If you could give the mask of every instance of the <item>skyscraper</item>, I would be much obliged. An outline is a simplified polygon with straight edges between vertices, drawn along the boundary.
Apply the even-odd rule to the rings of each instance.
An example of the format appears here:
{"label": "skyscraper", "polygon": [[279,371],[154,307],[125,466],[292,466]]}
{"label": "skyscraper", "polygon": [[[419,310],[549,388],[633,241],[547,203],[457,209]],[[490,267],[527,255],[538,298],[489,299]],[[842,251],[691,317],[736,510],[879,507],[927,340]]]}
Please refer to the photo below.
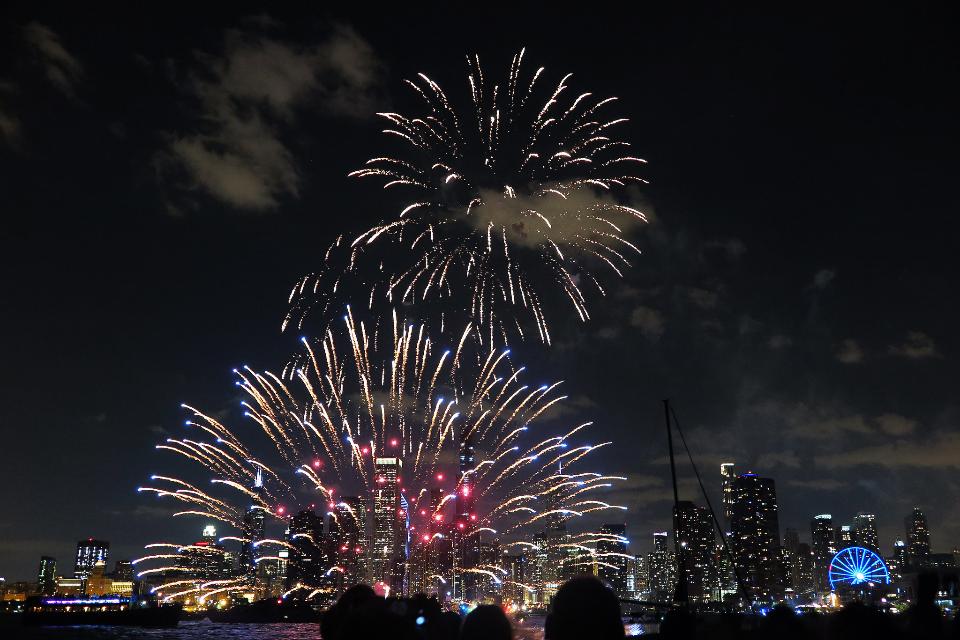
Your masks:
{"label": "skyscraper", "polygon": [[229,577],[231,570],[224,547],[217,542],[215,526],[208,525],[203,528],[201,538],[191,545],[180,547],[179,552],[178,565],[182,570],[182,577],[206,581],[222,579]]}
{"label": "skyscraper", "polygon": [[632,599],[647,599],[649,591],[649,570],[647,557],[644,555],[637,554],[628,563],[627,568],[628,572],[626,586],[627,592],[626,597]]}
{"label": "skyscraper", "polygon": [[900,582],[904,572],[908,570],[909,564],[909,557],[908,548],[906,542],[900,539],[894,541],[892,556],[886,559],[892,582]]}
{"label": "skyscraper", "polygon": [[395,592],[400,593],[403,588],[403,567],[406,561],[403,553],[402,524],[406,515],[401,508],[399,485],[399,476],[402,465],[401,459],[394,457],[377,457],[375,461],[375,475],[373,515],[373,539],[370,554],[371,577],[374,582],[381,582]]}
{"label": "skyscraper", "polygon": [[134,577],[133,563],[129,560],[117,560],[115,563],[112,578],[117,581],[133,581]]}
{"label": "skyscraper", "polygon": [[95,565],[99,562],[106,564],[109,554],[109,542],[97,540],[91,538],[79,541],[77,544],[74,573],[74,577],[78,579],[85,579],[89,577]]}
{"label": "skyscraper", "polygon": [[854,519],[853,532],[853,540],[855,544],[869,549],[879,554],[880,552],[878,537],[876,526],[876,517],[874,514],[865,512],[858,512]]}
{"label": "skyscraper", "polygon": [[40,560],[37,583],[37,592],[42,595],[53,595],[56,590],[56,562],[55,558],[47,556],[42,556]]}
{"label": "skyscraper", "polygon": [[835,543],[838,550],[850,546],[854,544],[853,529],[851,525],[842,525],[835,528]]}
{"label": "skyscraper", "polygon": [[369,542],[367,538],[367,520],[368,516],[366,502],[362,497],[352,496],[344,496],[334,506],[329,521],[327,535],[337,565],[343,568],[343,585],[349,586],[370,581],[367,572],[367,557],[369,549]]}
{"label": "skyscraper", "polygon": [[658,602],[670,602],[673,598],[677,579],[676,558],[669,542],[669,535],[667,531],[653,533],[654,547],[648,554],[647,566],[649,573],[648,584],[651,599]]}
{"label": "skyscraper", "polygon": [[[241,531],[243,540],[239,558],[239,571],[252,580],[256,574],[257,562],[257,543],[265,537],[265,514],[263,506],[252,504],[243,515]],[[259,495],[264,491],[263,484],[262,471],[258,468],[251,491]]]}
{"label": "skyscraper", "polygon": [[597,557],[600,562],[598,569],[598,577],[602,580],[620,597],[626,597],[627,589],[628,563],[626,529],[626,524],[604,524],[600,530],[600,537],[597,542]]}
{"label": "skyscraper", "polygon": [[[291,517],[287,531],[287,541],[290,546],[289,564],[287,568],[285,588],[289,590],[298,584],[306,585],[313,588],[318,588],[332,581],[327,572],[330,567],[334,565],[332,551],[326,543],[323,528],[323,520],[311,509],[303,509]],[[342,573],[337,573],[337,579],[341,577]]]}
{"label": "skyscraper", "polygon": [[819,514],[811,521],[812,547],[814,562],[814,574],[817,588],[821,590],[829,589],[828,571],[830,563],[837,550],[835,541],[831,514]]}
{"label": "skyscraper", "polygon": [[525,591],[521,585],[525,585],[528,578],[527,564],[528,560],[527,555],[521,554],[514,555],[504,555],[501,561],[501,565],[507,572],[505,575],[507,581],[503,589],[503,593],[505,598],[517,604],[523,604],[526,600],[526,595]]}
{"label": "skyscraper", "polygon": [[732,516],[733,502],[734,493],[733,488],[734,482],[736,478],[735,467],[735,463],[724,463],[720,465],[720,469],[722,480],[722,499],[723,513],[728,524]]}
{"label": "skyscraper", "polygon": [[737,477],[734,483],[734,502],[731,523],[734,556],[743,585],[754,601],[778,600],[782,597],[784,573],[782,569],[778,514],[774,479],[760,477],[756,474],[748,472]]}
{"label": "skyscraper", "polygon": [[914,508],[911,513],[905,519],[905,525],[907,537],[909,559],[912,566],[919,568],[927,566],[930,553],[930,538],[926,517],[919,508]]}
{"label": "skyscraper", "polygon": [[687,593],[691,602],[706,602],[716,599],[718,577],[713,558],[716,539],[711,515],[709,511],[688,501],[680,501],[675,511],[674,532],[680,550],[681,558],[677,560],[683,562],[687,585]]}
{"label": "skyscraper", "polygon": [[476,587],[482,579],[482,574],[462,571],[475,568],[479,565],[480,543],[480,536],[473,534],[477,519],[475,504],[476,499],[474,490],[475,458],[475,447],[469,439],[461,447],[459,454],[459,469],[460,481],[455,500],[456,512],[454,527],[450,530],[456,555],[455,561],[459,570],[459,586],[455,580],[454,596],[473,600],[478,596]]}

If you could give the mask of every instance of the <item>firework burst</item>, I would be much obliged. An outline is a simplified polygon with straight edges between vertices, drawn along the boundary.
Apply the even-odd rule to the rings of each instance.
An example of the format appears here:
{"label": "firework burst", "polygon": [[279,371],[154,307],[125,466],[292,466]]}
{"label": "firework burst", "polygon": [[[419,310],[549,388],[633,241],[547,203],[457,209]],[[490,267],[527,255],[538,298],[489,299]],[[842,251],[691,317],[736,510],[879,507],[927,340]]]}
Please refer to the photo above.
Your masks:
{"label": "firework burst", "polygon": [[[623,509],[597,497],[619,479],[584,468],[594,451],[610,444],[586,442],[591,423],[572,424],[555,433],[547,431],[549,412],[564,401],[557,384],[530,385],[523,368],[512,366],[508,349],[480,349],[469,325],[451,345],[435,345],[424,327],[406,323],[393,314],[385,321],[359,322],[348,309],[341,328],[328,330],[322,341],[303,340],[303,351],[278,375],[244,367],[235,371],[248,424],[238,429],[186,404],[196,437],[170,438],[156,447],[181,457],[202,472],[204,479],[187,481],[170,475],[155,475],[142,490],[185,505],[176,515],[218,522],[237,532],[220,540],[260,548],[255,562],[278,557],[277,551],[296,549],[298,535],[251,535],[251,518],[290,528],[291,518],[308,505],[319,505],[335,519],[351,518],[358,535],[342,548],[358,555],[352,569],[335,552],[324,575],[389,581],[395,568],[412,559],[417,549],[444,540],[455,560],[447,569],[430,567],[431,579],[463,584],[468,576],[504,583],[500,570],[462,552],[475,541],[495,539],[505,547],[530,545],[538,533],[597,512]],[[194,593],[203,599],[250,583],[249,574],[202,582],[177,575],[186,545],[155,542],[137,562],[142,575],[163,575],[155,590],[169,598]],[[588,531],[552,538],[554,545],[568,564],[603,563],[593,547],[602,536]],[[324,589],[324,585],[299,582],[288,587],[313,595]],[[389,552],[385,558],[379,548],[385,530],[397,532]],[[366,516],[363,505],[374,507]]]}
{"label": "firework burst", "polygon": [[640,250],[625,237],[632,226],[647,219],[642,212],[622,200],[627,186],[647,182],[636,173],[646,161],[629,153],[629,145],[614,133],[627,119],[605,115],[617,98],[598,99],[588,92],[576,94],[569,88],[570,74],[549,85],[542,67],[529,74],[522,69],[523,50],[513,58],[507,78],[499,84],[486,81],[478,57],[468,58],[470,107],[459,112],[440,85],[425,75],[407,81],[425,106],[422,114],[379,113],[389,123],[383,133],[401,143],[401,153],[373,158],[350,176],[379,179],[385,189],[403,191],[404,199],[393,217],[352,238],[339,237],[326,254],[323,270],[300,280],[290,294],[291,309],[284,324],[300,327],[309,313],[321,307],[321,316],[341,302],[337,296],[348,278],[369,289],[369,302],[384,298],[392,304],[443,300],[444,317],[464,315],[480,328],[477,335],[492,342],[515,332],[522,337],[531,318],[541,341],[551,343],[544,302],[553,294],[564,295],[582,321],[589,319],[588,290],[604,295],[603,271],[620,276]]}

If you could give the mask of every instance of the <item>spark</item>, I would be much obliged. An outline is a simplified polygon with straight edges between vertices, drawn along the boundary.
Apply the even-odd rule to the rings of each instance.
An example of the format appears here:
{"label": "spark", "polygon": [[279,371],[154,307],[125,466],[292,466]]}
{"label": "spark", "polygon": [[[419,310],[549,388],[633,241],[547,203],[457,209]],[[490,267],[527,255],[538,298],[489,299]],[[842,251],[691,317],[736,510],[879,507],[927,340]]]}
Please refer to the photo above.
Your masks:
{"label": "spark", "polygon": [[402,303],[437,304],[444,312],[436,317],[462,316],[484,330],[475,337],[491,342],[525,335],[524,326],[532,324],[542,343],[552,343],[545,305],[550,298],[567,302],[582,322],[589,319],[588,297],[606,292],[601,279],[621,276],[641,249],[624,237],[648,217],[629,201],[634,198],[627,188],[647,183],[638,172],[647,161],[630,152],[630,144],[613,133],[627,119],[602,117],[617,98],[598,99],[591,93],[569,94],[569,74],[551,89],[542,79],[544,68],[528,74],[522,67],[523,50],[514,56],[507,79],[496,85],[485,79],[478,57],[468,57],[469,100],[458,109],[437,82],[422,74],[406,82],[422,100],[422,113],[411,115],[390,112],[377,114],[390,124],[384,132],[399,149],[370,159],[349,176],[381,181],[383,188],[396,187],[400,204],[395,215],[356,235],[351,242],[339,237],[326,252],[320,270],[301,279],[290,293],[290,309],[282,326],[302,328],[308,315],[318,314],[323,322],[342,304],[343,283],[350,280],[367,291],[370,307],[379,299],[393,305]]}

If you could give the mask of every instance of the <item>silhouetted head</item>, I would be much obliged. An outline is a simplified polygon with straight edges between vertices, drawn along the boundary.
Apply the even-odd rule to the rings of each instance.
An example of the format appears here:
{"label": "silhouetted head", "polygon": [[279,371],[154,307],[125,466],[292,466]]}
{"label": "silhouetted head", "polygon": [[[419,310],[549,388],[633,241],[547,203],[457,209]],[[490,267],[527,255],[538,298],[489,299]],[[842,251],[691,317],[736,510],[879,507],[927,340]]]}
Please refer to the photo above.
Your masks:
{"label": "silhouetted head", "polygon": [[562,585],[552,600],[551,610],[546,619],[544,627],[544,640],[579,640],[583,639],[602,640],[625,638],[625,634],[622,620],[619,600],[615,594],[595,578],[587,576],[573,579]]}
{"label": "silhouetted head", "polygon": [[451,611],[447,611],[440,614],[435,623],[430,626],[428,637],[432,640],[457,640],[460,631],[461,621],[459,614]]}
{"label": "silhouetted head", "polygon": [[463,623],[460,633],[460,640],[512,640],[513,635],[511,626],[508,619],[501,608],[495,605],[480,605],[468,614]]}
{"label": "silhouetted head", "polygon": [[393,604],[381,599],[353,609],[346,618],[340,630],[339,639],[344,640],[368,640],[377,639],[406,640],[414,637],[414,632],[411,621],[397,611]]}
{"label": "silhouetted head", "polygon": [[337,640],[342,637],[342,628],[347,618],[355,609],[365,607],[379,599],[371,587],[362,584],[353,586],[342,594],[335,604],[326,611],[321,619],[321,634],[324,640]]}

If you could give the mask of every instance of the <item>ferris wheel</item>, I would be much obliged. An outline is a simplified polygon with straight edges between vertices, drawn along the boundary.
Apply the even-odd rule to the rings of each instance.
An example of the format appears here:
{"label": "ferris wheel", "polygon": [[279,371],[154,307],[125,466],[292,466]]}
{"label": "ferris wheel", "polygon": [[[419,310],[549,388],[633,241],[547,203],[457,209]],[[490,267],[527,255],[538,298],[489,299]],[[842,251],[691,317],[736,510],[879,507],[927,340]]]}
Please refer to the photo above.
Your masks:
{"label": "ferris wheel", "polygon": [[829,567],[828,576],[831,588],[835,590],[841,586],[873,585],[878,583],[889,584],[890,580],[889,572],[886,565],[879,555],[867,548],[856,546],[852,546],[840,550],[832,559]]}

